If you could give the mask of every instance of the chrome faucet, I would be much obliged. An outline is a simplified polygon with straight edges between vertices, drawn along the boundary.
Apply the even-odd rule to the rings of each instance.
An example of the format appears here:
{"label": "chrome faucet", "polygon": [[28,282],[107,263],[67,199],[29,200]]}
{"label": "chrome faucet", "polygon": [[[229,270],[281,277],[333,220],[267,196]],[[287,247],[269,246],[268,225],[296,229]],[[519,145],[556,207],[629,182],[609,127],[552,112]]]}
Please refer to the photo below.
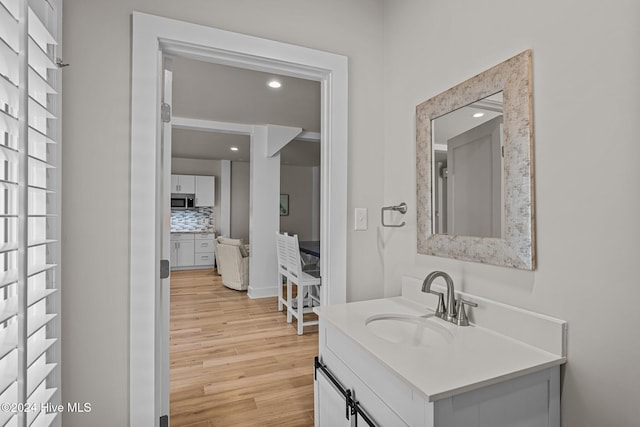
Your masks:
{"label": "chrome faucet", "polygon": [[[436,311],[436,315],[448,321],[455,322],[456,316],[456,308],[454,288],[454,284],[452,278],[447,273],[440,271],[435,271],[426,276],[423,282],[422,288],[422,292],[426,292],[435,294],[439,296],[438,308]],[[434,280],[439,277],[444,278],[447,288],[446,303],[442,308],[443,300],[443,296],[441,292],[431,290],[431,286]]]}
{"label": "chrome faucet", "polygon": [[[440,271],[435,271],[426,276],[423,282],[422,288],[422,292],[426,292],[438,295],[439,299],[435,315],[453,323],[466,327],[469,323],[464,307],[466,305],[477,307],[476,303],[464,300],[460,297],[457,304],[455,298],[454,284],[452,279],[447,273]],[[442,293],[431,289],[432,282],[439,277],[444,278],[447,287],[446,304]]]}

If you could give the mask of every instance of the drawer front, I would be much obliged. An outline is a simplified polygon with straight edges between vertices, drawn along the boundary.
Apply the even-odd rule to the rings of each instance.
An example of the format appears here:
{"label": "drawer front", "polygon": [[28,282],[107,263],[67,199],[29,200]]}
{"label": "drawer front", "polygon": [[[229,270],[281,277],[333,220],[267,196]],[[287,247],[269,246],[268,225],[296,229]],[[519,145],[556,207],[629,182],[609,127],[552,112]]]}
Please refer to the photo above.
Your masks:
{"label": "drawer front", "polygon": [[189,241],[193,241],[194,239],[194,234],[192,233],[177,233],[173,232],[175,233],[171,233],[171,242]]}
{"label": "drawer front", "polygon": [[199,233],[195,235],[195,239],[198,240],[210,240],[212,241],[215,237],[215,233]]}
{"label": "drawer front", "polygon": [[213,253],[214,249],[213,245],[213,241],[207,240],[202,240],[196,239],[195,242],[195,252],[197,253],[202,252],[209,253]]}
{"label": "drawer front", "polygon": [[195,255],[195,265],[199,266],[208,265],[213,265],[214,263],[214,255],[211,253],[204,254],[202,253],[198,253],[196,254]]}

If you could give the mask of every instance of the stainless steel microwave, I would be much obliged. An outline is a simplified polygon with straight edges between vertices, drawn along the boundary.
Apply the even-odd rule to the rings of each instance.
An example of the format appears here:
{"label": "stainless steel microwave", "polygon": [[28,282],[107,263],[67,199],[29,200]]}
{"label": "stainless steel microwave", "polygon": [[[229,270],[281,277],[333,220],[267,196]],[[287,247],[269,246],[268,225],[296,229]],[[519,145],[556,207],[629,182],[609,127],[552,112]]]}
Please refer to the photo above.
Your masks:
{"label": "stainless steel microwave", "polygon": [[172,194],[171,201],[171,209],[191,209],[195,207],[195,196],[190,194]]}

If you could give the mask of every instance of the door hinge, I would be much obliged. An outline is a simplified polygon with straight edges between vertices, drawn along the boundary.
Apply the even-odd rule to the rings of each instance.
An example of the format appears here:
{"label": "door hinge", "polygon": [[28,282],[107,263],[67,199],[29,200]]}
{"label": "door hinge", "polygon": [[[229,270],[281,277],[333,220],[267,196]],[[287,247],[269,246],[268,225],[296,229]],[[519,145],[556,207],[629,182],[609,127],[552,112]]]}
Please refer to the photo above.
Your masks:
{"label": "door hinge", "polygon": [[161,260],[160,261],[160,279],[165,279],[169,277],[170,273],[170,264],[169,260],[163,259]]}
{"label": "door hinge", "polygon": [[161,106],[161,121],[164,123],[169,123],[171,120],[171,105],[166,103],[162,103]]}

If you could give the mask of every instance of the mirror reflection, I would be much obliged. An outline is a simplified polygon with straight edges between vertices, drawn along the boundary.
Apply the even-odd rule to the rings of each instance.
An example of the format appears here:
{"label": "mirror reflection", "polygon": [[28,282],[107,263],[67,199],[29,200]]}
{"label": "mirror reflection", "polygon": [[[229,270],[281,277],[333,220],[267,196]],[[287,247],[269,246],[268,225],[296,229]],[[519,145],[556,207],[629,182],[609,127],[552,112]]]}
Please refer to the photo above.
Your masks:
{"label": "mirror reflection", "polygon": [[433,234],[502,238],[505,218],[504,208],[503,123],[503,91],[453,111],[432,120],[433,178]]}

